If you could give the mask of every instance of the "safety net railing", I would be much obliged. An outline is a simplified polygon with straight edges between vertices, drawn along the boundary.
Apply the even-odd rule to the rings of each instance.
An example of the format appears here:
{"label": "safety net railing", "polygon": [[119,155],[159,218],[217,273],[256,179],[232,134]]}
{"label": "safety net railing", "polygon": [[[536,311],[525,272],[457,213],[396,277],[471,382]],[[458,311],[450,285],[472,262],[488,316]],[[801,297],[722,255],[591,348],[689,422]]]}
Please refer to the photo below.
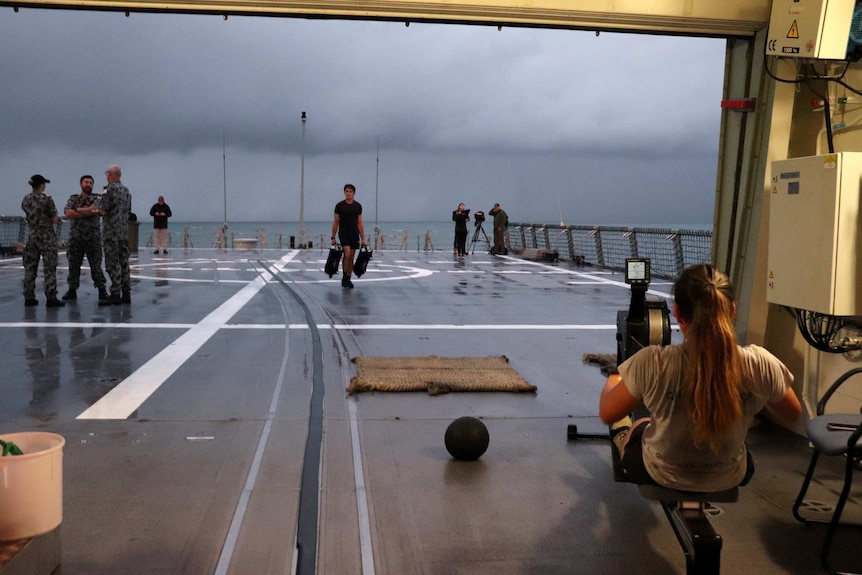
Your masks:
{"label": "safety net railing", "polygon": [[527,248],[535,248],[557,253],[560,260],[590,264],[610,269],[622,270],[626,258],[651,258],[651,274],[662,277],[675,277],[687,266],[711,261],[712,232],[707,230],[686,230],[662,228],[572,225],[565,226],[550,224],[510,223],[508,228],[509,246],[516,254]]}

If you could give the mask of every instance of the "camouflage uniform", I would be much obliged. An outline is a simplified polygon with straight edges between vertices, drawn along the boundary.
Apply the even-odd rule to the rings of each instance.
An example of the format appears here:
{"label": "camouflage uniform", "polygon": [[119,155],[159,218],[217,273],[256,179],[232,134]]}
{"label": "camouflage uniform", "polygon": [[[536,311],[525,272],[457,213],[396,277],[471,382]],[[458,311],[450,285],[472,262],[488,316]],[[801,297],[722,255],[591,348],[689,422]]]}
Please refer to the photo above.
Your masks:
{"label": "camouflage uniform", "polygon": [[101,209],[104,213],[102,234],[104,250],[105,269],[111,280],[110,294],[112,298],[120,298],[122,294],[128,296],[131,291],[129,261],[128,230],[128,222],[132,204],[132,198],[128,189],[118,180],[108,184],[106,190],[101,199]]}
{"label": "camouflage uniform", "polygon": [[35,299],[36,278],[40,257],[43,263],[44,287],[44,293],[49,300],[56,300],[57,284],[56,269],[58,261],[57,231],[52,219],[59,215],[52,197],[40,191],[35,190],[25,196],[21,205],[22,209],[25,213],[29,229],[29,236],[23,254],[24,275],[23,286],[24,300]]}
{"label": "camouflage uniform", "polygon": [[[95,287],[100,291],[106,288],[106,279],[102,269],[102,253],[100,221],[98,215],[91,217],[70,219],[71,225],[67,249],[67,256],[69,267],[68,284],[69,288],[77,290],[80,284],[81,266],[86,255]],[[101,196],[94,194],[74,194],[69,198],[63,212],[93,205],[99,206]]]}

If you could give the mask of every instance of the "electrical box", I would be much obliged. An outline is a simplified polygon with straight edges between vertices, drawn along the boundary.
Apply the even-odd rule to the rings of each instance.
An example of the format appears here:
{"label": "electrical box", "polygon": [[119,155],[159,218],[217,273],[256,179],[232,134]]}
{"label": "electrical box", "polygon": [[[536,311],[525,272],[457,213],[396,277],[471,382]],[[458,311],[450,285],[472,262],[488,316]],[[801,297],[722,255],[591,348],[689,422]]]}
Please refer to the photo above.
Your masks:
{"label": "electrical box", "polygon": [[773,0],[772,5],[766,49],[766,55],[816,59],[845,60],[847,53],[849,35],[855,0]]}
{"label": "electrical box", "polygon": [[831,154],[776,161],[772,163],[769,223],[767,301],[778,304],[834,316],[862,316],[862,297],[859,290],[862,285],[862,242],[859,206],[862,189],[862,151]]}

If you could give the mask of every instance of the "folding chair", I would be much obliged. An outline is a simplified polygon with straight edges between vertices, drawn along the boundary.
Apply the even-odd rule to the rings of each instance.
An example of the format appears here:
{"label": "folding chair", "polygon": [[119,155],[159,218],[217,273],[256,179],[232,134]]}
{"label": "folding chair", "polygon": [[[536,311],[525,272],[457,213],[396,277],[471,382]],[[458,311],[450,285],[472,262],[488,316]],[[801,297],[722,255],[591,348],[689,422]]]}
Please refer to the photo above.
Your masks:
{"label": "folding chair", "polygon": [[[799,521],[807,525],[812,524],[829,525],[821,553],[821,562],[826,571],[833,575],[839,573],[829,565],[829,555],[834,536],[839,525],[852,526],[862,526],[858,523],[841,523],[841,516],[851,489],[854,471],[858,469],[862,455],[862,443],[859,438],[862,434],[862,413],[836,413],[824,414],[827,403],[839,387],[854,375],[862,373],[862,368],[854,368],[841,375],[829,388],[817,404],[815,417],[807,424],[806,431],[808,438],[814,447],[812,459],[793,508],[793,515]],[[800,509],[812,479],[820,454],[831,456],[846,456],[844,482],[830,521],[804,518],[800,513]]]}

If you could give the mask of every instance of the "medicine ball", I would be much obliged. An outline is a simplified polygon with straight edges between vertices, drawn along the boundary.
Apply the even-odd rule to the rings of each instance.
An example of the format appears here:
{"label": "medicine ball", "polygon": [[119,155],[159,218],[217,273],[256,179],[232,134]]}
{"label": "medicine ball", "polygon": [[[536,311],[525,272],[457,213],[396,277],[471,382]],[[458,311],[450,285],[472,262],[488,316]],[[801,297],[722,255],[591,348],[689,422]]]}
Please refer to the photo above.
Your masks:
{"label": "medicine ball", "polygon": [[449,425],[446,431],[444,440],[447,451],[456,459],[464,461],[472,461],[477,459],[487,450],[489,443],[489,433],[484,423],[476,417],[465,416],[457,419]]}

